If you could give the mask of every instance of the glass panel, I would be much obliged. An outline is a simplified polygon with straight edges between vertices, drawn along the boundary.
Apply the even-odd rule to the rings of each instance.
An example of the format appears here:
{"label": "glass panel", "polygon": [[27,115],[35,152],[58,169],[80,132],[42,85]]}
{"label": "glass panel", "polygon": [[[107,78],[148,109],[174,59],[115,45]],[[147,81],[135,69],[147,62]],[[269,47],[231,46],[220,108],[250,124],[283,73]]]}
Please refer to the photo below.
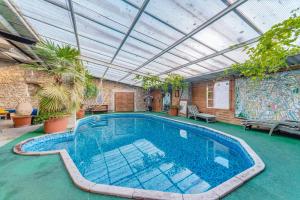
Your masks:
{"label": "glass panel", "polygon": [[140,18],[134,29],[135,30],[144,34],[147,35],[151,36],[153,38],[158,39],[162,42],[168,45],[170,45],[172,44],[183,36],[184,35],[180,33],[158,21],[148,15],[143,14]]}
{"label": "glass panel", "polygon": [[116,57],[116,59],[122,60],[128,63],[137,64],[135,65],[139,66],[145,62],[146,62],[146,59],[136,55],[126,52],[121,50]]}
{"label": "glass panel", "polygon": [[[185,41],[177,46],[176,45],[176,49],[181,50],[181,51],[186,53],[192,56],[197,59],[201,58],[207,55],[214,53],[215,51],[212,50],[199,43],[192,39],[189,39]],[[174,49],[173,49],[169,52],[173,52],[175,53]]]}
{"label": "glass panel", "polygon": [[221,69],[227,68],[231,66],[233,63],[232,61],[228,59],[223,56],[219,56],[200,62],[199,64],[210,69],[217,71]]}
{"label": "glass panel", "polygon": [[100,52],[104,55],[112,57],[116,50],[115,48],[111,47],[106,45],[93,40],[89,39],[79,36],[79,38],[80,46],[88,50],[96,50]]}
{"label": "glass panel", "polygon": [[200,41],[218,50],[222,50],[231,46],[248,40],[260,36],[256,32],[239,17],[235,13],[231,12],[226,15],[205,29],[201,31],[194,36],[196,38]]}
{"label": "glass panel", "polygon": [[81,46],[81,55],[85,57],[98,60],[108,62],[110,62],[111,58],[112,57],[103,54],[99,52],[99,53],[95,51],[91,51],[88,49],[82,48]]}
{"label": "glass panel", "polygon": [[128,69],[133,70],[137,68],[138,66],[131,63],[128,63],[118,59],[116,59],[113,61],[115,62],[113,63],[118,65],[123,66]]}
{"label": "glass panel", "polygon": [[168,23],[186,33],[190,32],[213,16],[226,7],[221,1],[201,0],[182,0],[178,1],[168,0],[151,0],[147,6],[146,11],[152,14],[162,20]]}
{"label": "glass panel", "polygon": [[143,72],[141,73],[149,74],[147,73],[154,75],[158,75],[156,74],[160,73],[152,69],[148,69],[147,67],[144,67],[140,69],[139,68],[138,72]]}
{"label": "glass panel", "polygon": [[261,30],[264,32],[271,28],[274,24],[278,23],[291,16],[291,11],[297,9],[295,8],[299,8],[300,4],[298,0],[287,0],[283,1],[279,0],[278,1],[272,0],[263,0],[265,1],[257,0],[251,0],[242,5],[238,7],[239,12],[240,11]]}
{"label": "glass panel", "polygon": [[112,0],[114,1],[108,0],[101,0],[101,2],[98,1],[100,0],[73,0],[74,4],[76,3],[77,5],[77,9],[79,9],[79,5],[83,7],[88,8],[100,14],[105,17],[121,24],[125,26],[130,27],[130,26],[136,15],[138,11],[137,9],[133,7],[121,0]]}
{"label": "glass panel", "polygon": [[187,68],[183,68],[179,70],[186,73],[188,73],[190,75],[195,75],[199,74],[199,71],[198,71],[191,69],[190,69],[186,67]]}
{"label": "glass panel", "polygon": [[91,38],[117,48],[120,44],[124,36],[124,35],[120,33],[90,21],[79,16],[76,16],[76,22],[77,26],[78,34]]}
{"label": "glass panel", "polygon": [[[9,32],[13,33],[15,31],[20,35],[27,38],[32,39],[34,39],[32,35],[27,29],[21,22],[18,18],[7,6],[3,1],[0,1],[0,12],[2,16],[0,16],[0,30],[4,31],[5,32]],[[14,29],[14,31],[10,30],[6,30],[9,29]],[[8,24],[8,28],[7,25],[4,24]]]}
{"label": "glass panel", "polygon": [[122,48],[122,50],[130,52],[132,52],[135,54],[140,55],[140,56],[148,59],[154,56],[154,55],[159,53],[161,51],[158,49],[153,47],[139,41],[132,38],[128,38]]}
{"label": "glass panel", "polygon": [[139,7],[141,7],[143,3],[144,0],[123,0],[126,2],[127,1]]}
{"label": "glass panel", "polygon": [[200,73],[206,73],[211,72],[211,71],[205,68],[198,64],[192,64],[194,65],[190,65],[186,68],[192,69],[199,72]]}
{"label": "glass panel", "polygon": [[25,17],[26,20],[33,28],[38,34],[44,36],[57,39],[58,40],[63,41],[72,45],[76,46],[76,42],[74,33],[70,32],[54,27],[48,25],[35,20],[30,19]]}
{"label": "glass panel", "polygon": [[166,53],[156,59],[155,61],[156,61],[162,64],[169,66],[173,68],[179,66],[188,62],[189,61],[180,58],[169,53]]}
{"label": "glass panel", "polygon": [[143,33],[133,30],[130,35],[130,37],[136,38],[145,42],[151,44],[156,47],[162,49],[164,49],[168,47],[169,46],[158,39],[154,38],[150,35],[146,35]]}
{"label": "glass panel", "polygon": [[52,24],[56,26],[65,28],[71,30],[73,29],[72,23],[70,17],[70,12],[67,10],[61,8],[45,1],[41,0],[34,0],[26,1],[18,0],[20,1],[14,0],[15,5],[17,5],[20,9],[23,15],[32,17],[39,20]]}
{"label": "glass panel", "polygon": [[177,70],[172,72],[174,74],[178,74],[186,78],[186,77],[190,77],[192,75],[181,70]]}
{"label": "glass panel", "polygon": [[107,78],[112,77],[121,79],[122,78],[126,75],[127,75],[127,72],[121,71],[116,69],[110,68],[109,68],[105,76],[105,78]]}
{"label": "glass panel", "polygon": [[132,84],[138,81],[136,80],[135,79],[136,75],[134,74],[129,75],[127,78],[126,78],[122,80],[122,82],[130,84]]}
{"label": "glass panel", "polygon": [[[248,60],[248,56],[244,50],[244,47],[241,47],[241,48],[234,50],[224,54],[225,55],[234,60],[241,63],[245,61],[247,58]],[[257,44],[258,43],[254,43],[250,45],[247,46],[251,47],[255,47]]]}
{"label": "glass panel", "polygon": [[92,75],[96,75],[98,77],[102,77],[104,73],[107,68],[107,67],[101,65],[97,65],[92,63],[87,63],[89,64],[85,64],[85,65],[88,70]]}
{"label": "glass panel", "polygon": [[115,21],[106,17],[93,6],[87,5],[83,5],[79,4],[76,2],[74,2],[73,5],[74,10],[75,14],[79,15],[83,17],[91,19],[99,23],[99,24],[103,24],[105,26],[110,27],[117,30],[122,32],[125,33],[127,32],[128,28],[126,25],[124,25],[117,21]]}
{"label": "glass panel", "polygon": [[143,67],[145,67],[152,70],[159,72],[163,72],[172,68],[170,67],[157,62],[152,62],[150,63],[145,66]]}

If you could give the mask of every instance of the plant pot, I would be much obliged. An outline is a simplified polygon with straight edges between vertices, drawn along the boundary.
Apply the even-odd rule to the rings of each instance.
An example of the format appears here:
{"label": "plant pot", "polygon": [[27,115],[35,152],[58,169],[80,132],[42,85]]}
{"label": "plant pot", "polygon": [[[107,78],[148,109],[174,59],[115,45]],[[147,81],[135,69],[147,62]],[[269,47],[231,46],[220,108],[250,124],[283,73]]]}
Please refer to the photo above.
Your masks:
{"label": "plant pot", "polygon": [[83,118],[85,115],[85,110],[83,109],[79,109],[76,113],[76,118],[79,119]]}
{"label": "plant pot", "polygon": [[31,124],[32,118],[33,117],[29,115],[21,116],[16,115],[12,117],[13,123],[15,128],[26,126],[30,126]]}
{"label": "plant pot", "polygon": [[44,122],[44,132],[47,133],[53,133],[62,132],[66,131],[68,123],[69,118],[67,115],[66,117],[62,117],[49,119]]}
{"label": "plant pot", "polygon": [[177,116],[178,114],[178,108],[170,108],[168,112],[169,115],[173,116]]}

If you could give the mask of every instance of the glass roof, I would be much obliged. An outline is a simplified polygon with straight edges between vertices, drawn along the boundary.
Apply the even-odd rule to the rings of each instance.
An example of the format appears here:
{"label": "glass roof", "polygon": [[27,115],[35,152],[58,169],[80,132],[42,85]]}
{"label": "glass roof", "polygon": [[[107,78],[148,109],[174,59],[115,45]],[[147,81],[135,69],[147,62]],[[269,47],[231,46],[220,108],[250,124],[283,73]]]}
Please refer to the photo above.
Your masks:
{"label": "glass roof", "polygon": [[[255,44],[260,35],[266,31],[273,25],[289,17],[294,9],[300,7],[300,2],[293,0],[278,1],[274,0],[148,0],[34,0],[29,1],[19,0],[10,0],[28,23],[42,39],[52,40],[57,43],[66,43],[78,48],[81,53],[81,57],[87,68],[94,76],[135,85],[141,84],[134,80],[135,74],[147,75],[149,73],[163,77],[170,72],[182,75],[187,78],[224,70],[234,63],[243,62],[247,57],[242,47],[249,44]],[[12,23],[18,24],[12,16],[11,18]],[[0,8],[6,6],[3,2]],[[26,31],[20,30],[25,35]]]}

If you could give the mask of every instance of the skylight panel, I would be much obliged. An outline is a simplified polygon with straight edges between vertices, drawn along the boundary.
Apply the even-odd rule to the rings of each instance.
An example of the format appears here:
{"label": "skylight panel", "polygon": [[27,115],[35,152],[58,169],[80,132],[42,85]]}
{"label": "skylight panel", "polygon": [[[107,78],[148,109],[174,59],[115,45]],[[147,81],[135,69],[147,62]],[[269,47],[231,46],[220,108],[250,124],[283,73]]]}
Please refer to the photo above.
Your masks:
{"label": "skylight panel", "polygon": [[163,21],[166,22],[180,30],[186,33],[190,32],[226,7],[221,1],[203,0],[161,0],[151,0],[147,6],[146,11]]}
{"label": "skylight panel", "polygon": [[225,49],[229,47],[246,41],[259,36],[251,27],[238,16],[235,13],[231,12],[226,15],[217,21],[195,35],[194,38],[196,38],[200,41],[209,46],[215,48],[213,49],[221,50]]}
{"label": "skylight panel", "polygon": [[[250,0],[252,1],[248,1],[236,9],[246,16],[250,21],[264,32],[268,30],[270,28],[275,24],[280,22],[286,19],[291,16],[291,11],[295,10],[295,9],[299,8],[300,4],[299,0],[284,0],[286,1],[278,0],[263,0],[265,1],[257,0]],[[300,10],[296,13],[300,14]]]}
{"label": "skylight panel", "polygon": [[88,37],[99,41],[105,44],[107,44],[111,46],[118,47],[122,40],[124,36],[125,35],[120,33],[103,26],[102,26],[84,18],[79,16],[76,16],[76,22],[78,34],[83,35]]}
{"label": "skylight panel", "polygon": [[19,8],[20,6],[23,15],[32,17],[32,18],[40,20],[54,25],[60,27],[72,30],[73,28],[70,17],[70,15],[69,11],[47,2],[43,0],[29,0],[31,1],[14,0],[14,2]]}

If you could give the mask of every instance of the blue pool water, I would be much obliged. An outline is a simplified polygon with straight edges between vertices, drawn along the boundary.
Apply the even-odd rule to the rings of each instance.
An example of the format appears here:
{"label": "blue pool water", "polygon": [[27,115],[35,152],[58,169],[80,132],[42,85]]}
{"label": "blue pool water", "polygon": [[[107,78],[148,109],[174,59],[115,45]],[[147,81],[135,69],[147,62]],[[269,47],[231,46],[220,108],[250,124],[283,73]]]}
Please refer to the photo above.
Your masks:
{"label": "blue pool water", "polygon": [[206,191],[218,185],[250,167],[254,164],[251,158],[238,142],[231,138],[227,137],[208,129],[177,122],[155,116],[138,114],[110,114],[86,118],[80,122],[74,134],[48,135],[44,138],[31,141],[23,146],[23,151],[42,151],[62,149],[66,149],[76,165],[84,177],[92,182],[120,186],[186,194],[199,193]]}

